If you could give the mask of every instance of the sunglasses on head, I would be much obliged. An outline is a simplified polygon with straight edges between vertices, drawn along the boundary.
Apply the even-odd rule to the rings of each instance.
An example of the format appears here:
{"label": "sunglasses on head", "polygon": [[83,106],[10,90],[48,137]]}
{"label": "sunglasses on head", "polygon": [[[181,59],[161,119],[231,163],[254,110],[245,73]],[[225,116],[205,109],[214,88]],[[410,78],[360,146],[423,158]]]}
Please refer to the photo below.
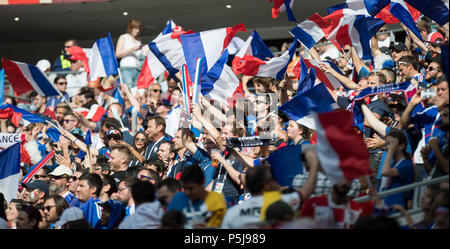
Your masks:
{"label": "sunglasses on head", "polygon": [[154,179],[150,177],[145,175],[138,175],[138,179],[145,179],[152,180]]}

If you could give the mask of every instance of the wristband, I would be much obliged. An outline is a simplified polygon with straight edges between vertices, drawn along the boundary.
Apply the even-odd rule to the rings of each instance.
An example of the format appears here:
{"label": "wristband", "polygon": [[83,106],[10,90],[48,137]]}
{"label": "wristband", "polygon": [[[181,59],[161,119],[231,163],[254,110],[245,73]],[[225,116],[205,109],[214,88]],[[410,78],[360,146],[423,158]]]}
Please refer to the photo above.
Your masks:
{"label": "wristband", "polygon": [[77,138],[72,142],[75,144],[77,140]]}

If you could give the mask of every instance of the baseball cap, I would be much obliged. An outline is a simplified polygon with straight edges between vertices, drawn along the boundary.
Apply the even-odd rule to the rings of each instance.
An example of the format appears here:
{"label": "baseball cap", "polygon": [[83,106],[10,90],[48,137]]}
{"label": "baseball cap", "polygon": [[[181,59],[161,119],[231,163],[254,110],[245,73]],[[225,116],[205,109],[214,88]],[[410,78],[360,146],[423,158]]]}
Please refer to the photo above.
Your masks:
{"label": "baseball cap", "polygon": [[72,176],[73,173],[72,172],[67,166],[61,165],[56,168],[50,173],[48,174],[54,176],[59,176],[64,175],[64,174],[68,176]]}
{"label": "baseball cap", "polygon": [[35,180],[29,183],[23,183],[23,185],[27,188],[34,189],[38,189],[44,191],[48,196],[49,189],[48,184],[41,180]]}
{"label": "baseball cap", "polygon": [[441,33],[437,32],[435,32],[431,33],[428,37],[428,42],[429,42],[433,45],[437,45],[442,43],[444,39],[444,38]]}
{"label": "baseball cap", "polygon": [[66,209],[65,209],[62,214],[59,220],[54,225],[59,227],[62,226],[68,222],[77,220],[84,219],[84,215],[82,210],[80,208],[76,207],[70,207]]}
{"label": "baseball cap", "polygon": [[406,51],[408,50],[406,46],[403,42],[396,42],[392,44],[391,45],[389,48],[389,49],[397,51]]}

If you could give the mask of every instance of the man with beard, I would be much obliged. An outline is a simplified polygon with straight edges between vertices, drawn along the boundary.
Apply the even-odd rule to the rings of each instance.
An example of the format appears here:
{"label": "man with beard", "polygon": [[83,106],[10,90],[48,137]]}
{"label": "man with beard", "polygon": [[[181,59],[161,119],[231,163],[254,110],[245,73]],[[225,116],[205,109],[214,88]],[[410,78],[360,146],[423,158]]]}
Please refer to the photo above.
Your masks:
{"label": "man with beard", "polygon": [[63,197],[67,202],[68,204],[74,198],[74,194],[68,190],[69,183],[69,179],[72,175],[72,171],[67,167],[63,165],[56,167],[50,174],[51,180],[49,187],[49,195],[58,195]]}
{"label": "man with beard", "polygon": [[353,227],[357,220],[361,217],[371,215],[373,211],[369,206],[352,200],[347,197],[347,192],[349,191],[351,184],[351,180],[334,184],[332,194],[326,194],[315,197],[310,197],[303,206],[301,213],[301,217],[310,217],[317,223],[321,223],[318,225],[324,225],[327,227],[335,227],[342,229],[348,229]]}

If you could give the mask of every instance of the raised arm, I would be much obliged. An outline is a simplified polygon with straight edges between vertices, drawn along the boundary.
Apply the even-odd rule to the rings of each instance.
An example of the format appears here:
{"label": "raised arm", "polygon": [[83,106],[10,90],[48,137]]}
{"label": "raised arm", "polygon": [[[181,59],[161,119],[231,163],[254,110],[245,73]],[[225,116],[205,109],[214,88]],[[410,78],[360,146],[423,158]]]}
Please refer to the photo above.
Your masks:
{"label": "raised arm", "polygon": [[223,151],[227,148],[220,143],[220,138],[221,134],[214,126],[213,124],[202,115],[200,108],[198,104],[193,104],[192,107],[193,115],[201,122],[203,126],[207,131],[210,136],[214,139],[219,147],[220,150]]}
{"label": "raised arm", "polygon": [[400,122],[399,123],[399,128],[403,128],[407,127],[410,121],[410,117],[412,112],[417,105],[424,100],[423,99],[420,95],[421,94],[421,90],[418,90],[413,96],[407,106],[407,107],[403,113],[402,113]]}
{"label": "raised arm", "polygon": [[337,79],[346,87],[350,89],[357,89],[358,85],[355,82],[341,74],[336,71],[327,63],[319,63],[320,66],[322,70],[323,71],[332,75]]}
{"label": "raised arm", "polygon": [[354,66],[356,71],[358,74],[359,75],[360,70],[364,67],[367,71],[371,71],[370,70],[363,62],[359,57],[354,47],[351,47],[351,52],[352,62]]}

